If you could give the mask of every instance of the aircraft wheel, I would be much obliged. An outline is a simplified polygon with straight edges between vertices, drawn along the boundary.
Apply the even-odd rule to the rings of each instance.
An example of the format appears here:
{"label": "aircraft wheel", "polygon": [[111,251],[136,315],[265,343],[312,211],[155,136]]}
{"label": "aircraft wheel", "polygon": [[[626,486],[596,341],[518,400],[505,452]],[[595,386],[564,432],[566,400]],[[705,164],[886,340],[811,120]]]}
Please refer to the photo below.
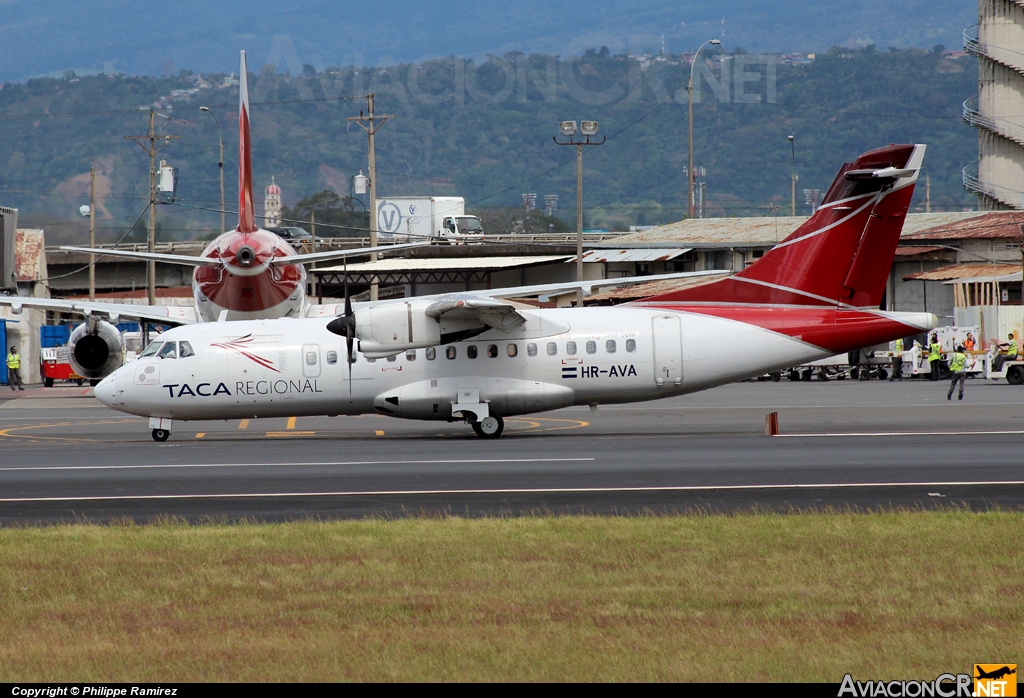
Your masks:
{"label": "aircraft wheel", "polygon": [[812,378],[812,369],[805,369],[801,375],[801,380],[806,381],[810,381]]}
{"label": "aircraft wheel", "polygon": [[153,429],[152,432],[152,436],[155,441],[160,442],[166,442],[170,435],[170,433],[168,430],[160,429]]}
{"label": "aircraft wheel", "polygon": [[855,366],[850,370],[849,374],[850,378],[854,380],[858,380],[860,375],[861,370],[860,370],[859,366]]}
{"label": "aircraft wheel", "polygon": [[503,431],[504,425],[503,419],[500,416],[492,415],[472,424],[474,431],[479,437],[491,439],[499,437]]}
{"label": "aircraft wheel", "polygon": [[1020,366],[1011,366],[1006,373],[1006,379],[1009,384],[1014,385],[1020,385],[1024,384],[1024,367]]}
{"label": "aircraft wheel", "polygon": [[789,381],[800,381],[800,372],[795,369],[791,369],[788,374]]}
{"label": "aircraft wheel", "polygon": [[887,370],[883,368],[879,368],[878,371],[878,379],[881,380],[885,380],[887,379],[889,375]]}
{"label": "aircraft wheel", "polygon": [[781,372],[776,371],[770,374],[770,378],[772,382],[780,382],[781,380]]}

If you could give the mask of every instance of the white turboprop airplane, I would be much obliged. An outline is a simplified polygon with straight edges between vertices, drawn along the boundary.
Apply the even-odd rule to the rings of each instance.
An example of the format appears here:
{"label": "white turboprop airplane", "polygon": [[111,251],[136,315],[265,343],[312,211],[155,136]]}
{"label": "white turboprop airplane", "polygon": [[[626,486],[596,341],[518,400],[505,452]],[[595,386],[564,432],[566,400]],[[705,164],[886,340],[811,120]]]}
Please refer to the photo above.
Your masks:
{"label": "white turboprop airplane", "polygon": [[536,287],[396,300],[352,308],[347,298],[343,314],[330,321],[309,318],[215,323],[171,329],[154,342],[136,359],[97,385],[95,397],[117,410],[149,418],[154,440],[167,440],[174,420],[191,420],[378,413],[399,418],[468,422],[480,437],[493,438],[502,434],[504,417],[579,405],[636,402],[690,393],[932,329],[938,320],[930,313],[883,312],[878,309],[924,153],[924,146],[896,145],[871,151],[844,165],[814,216],[749,268],[727,278],[621,306],[556,309],[527,308],[501,299],[556,290],[565,287]]}
{"label": "white turboprop airplane", "polygon": [[81,314],[90,320],[74,330],[69,341],[69,361],[77,374],[93,380],[103,378],[122,364],[123,348],[120,332],[111,324],[124,319],[140,319],[175,325],[242,319],[319,316],[325,312],[323,307],[308,303],[305,264],[373,253],[388,253],[429,244],[425,242],[300,254],[278,235],[257,227],[254,206],[246,55],[242,50],[240,59],[239,148],[239,221],[237,227],[220,235],[197,256],[166,254],[64,246],[64,250],[194,267],[193,284],[195,307],[153,306],[17,297],[0,297],[0,305],[9,305],[17,312],[25,308]]}

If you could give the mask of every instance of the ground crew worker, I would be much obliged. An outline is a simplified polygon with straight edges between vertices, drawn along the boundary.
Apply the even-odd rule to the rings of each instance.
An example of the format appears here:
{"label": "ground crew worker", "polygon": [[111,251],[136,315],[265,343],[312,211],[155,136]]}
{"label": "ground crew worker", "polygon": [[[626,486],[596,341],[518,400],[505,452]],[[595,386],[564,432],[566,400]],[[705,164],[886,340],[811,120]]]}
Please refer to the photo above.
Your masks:
{"label": "ground crew worker", "polygon": [[904,350],[904,340],[901,338],[895,340],[894,345],[894,354],[892,360],[892,373],[889,378],[889,381],[897,380],[902,381],[902,363],[903,365],[902,353]]}
{"label": "ground crew worker", "polygon": [[931,373],[931,381],[938,381],[940,377],[941,355],[941,345],[938,341],[937,334],[933,334],[929,346],[929,358]]}
{"label": "ground crew worker", "polygon": [[993,371],[998,372],[1002,370],[1003,364],[1007,361],[1016,360],[1019,351],[1017,342],[1013,333],[1008,334],[1008,342],[999,344],[999,348],[1005,350],[1005,353],[1001,353],[995,358],[993,366]]}
{"label": "ground crew worker", "polygon": [[963,399],[966,370],[967,356],[962,345],[958,345],[955,350],[950,359],[950,363],[951,381],[947,396],[947,400],[951,400],[952,393],[959,380],[959,390],[958,401]]}
{"label": "ground crew worker", "polygon": [[13,392],[16,385],[18,390],[24,390],[20,376],[20,357],[15,346],[12,346],[9,353],[6,358],[6,363],[8,370],[8,382]]}
{"label": "ground crew worker", "polygon": [[976,343],[972,333],[968,332],[967,337],[964,343],[964,348],[965,352],[969,353],[974,351]]}

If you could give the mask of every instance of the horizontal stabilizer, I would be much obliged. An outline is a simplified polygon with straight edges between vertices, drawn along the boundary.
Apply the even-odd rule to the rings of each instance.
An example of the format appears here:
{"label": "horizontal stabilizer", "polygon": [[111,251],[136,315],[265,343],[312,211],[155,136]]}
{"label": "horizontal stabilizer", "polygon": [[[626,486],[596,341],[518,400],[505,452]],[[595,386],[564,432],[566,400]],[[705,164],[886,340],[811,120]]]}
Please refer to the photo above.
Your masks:
{"label": "horizontal stabilizer", "polygon": [[272,258],[271,264],[279,265],[286,264],[301,264],[321,262],[374,253],[381,254],[414,248],[428,246],[428,241],[351,249],[337,250]]}
{"label": "horizontal stabilizer", "polygon": [[70,246],[60,246],[61,250],[92,254],[100,256],[116,257],[190,266],[199,266],[218,267],[222,264],[219,259],[210,257],[141,252],[96,248],[89,248]]}

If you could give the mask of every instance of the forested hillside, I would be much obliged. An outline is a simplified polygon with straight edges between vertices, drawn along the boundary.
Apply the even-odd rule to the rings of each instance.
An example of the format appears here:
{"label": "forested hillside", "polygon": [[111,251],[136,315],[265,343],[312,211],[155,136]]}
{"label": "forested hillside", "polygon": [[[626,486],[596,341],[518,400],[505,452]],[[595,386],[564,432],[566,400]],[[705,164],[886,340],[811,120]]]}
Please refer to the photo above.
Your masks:
{"label": "forested hillside", "polygon": [[[397,115],[380,129],[377,140],[379,194],[462,195],[471,209],[520,205],[522,194],[559,194],[560,215],[572,219],[575,200],[574,150],[553,144],[559,120],[596,119],[608,143],[585,152],[585,205],[589,227],[617,229],[633,224],[653,224],[681,218],[686,194],[686,83],[691,65],[672,55],[632,58],[600,48],[571,61],[512,53],[478,63],[452,58],[374,69],[306,66],[301,75],[281,75],[270,65],[251,79],[257,200],[273,174],[289,206],[326,188],[347,195],[350,177],[366,166],[366,133],[345,119],[359,113],[366,101],[344,97],[376,92],[377,111]],[[695,161],[706,173],[709,216],[768,215],[776,205],[788,210],[791,157],[788,135],[794,135],[799,188],[827,188],[840,163],[867,149],[892,142],[927,142],[933,210],[956,210],[976,204],[960,185],[960,169],[976,158],[976,133],[959,119],[961,102],[976,93],[976,65],[972,57],[946,58],[940,51],[836,48],[793,66],[774,56],[711,53],[696,66]],[[118,238],[144,210],[148,184],[144,152],[125,136],[145,133],[149,105],[158,104],[158,132],[182,136],[165,147],[159,156],[181,170],[177,203],[160,207],[161,237],[177,240],[212,231],[219,216],[192,207],[217,208],[217,128],[213,117],[197,108],[209,105],[219,118],[225,141],[227,209],[235,210],[237,87],[224,86],[224,75],[195,76],[184,71],[176,78],[101,76],[36,79],[0,88],[0,204],[19,207],[23,221],[46,225],[50,240],[82,234],[76,207],[88,201],[88,169],[97,166],[103,237]],[[923,208],[923,186],[914,203]]]}

